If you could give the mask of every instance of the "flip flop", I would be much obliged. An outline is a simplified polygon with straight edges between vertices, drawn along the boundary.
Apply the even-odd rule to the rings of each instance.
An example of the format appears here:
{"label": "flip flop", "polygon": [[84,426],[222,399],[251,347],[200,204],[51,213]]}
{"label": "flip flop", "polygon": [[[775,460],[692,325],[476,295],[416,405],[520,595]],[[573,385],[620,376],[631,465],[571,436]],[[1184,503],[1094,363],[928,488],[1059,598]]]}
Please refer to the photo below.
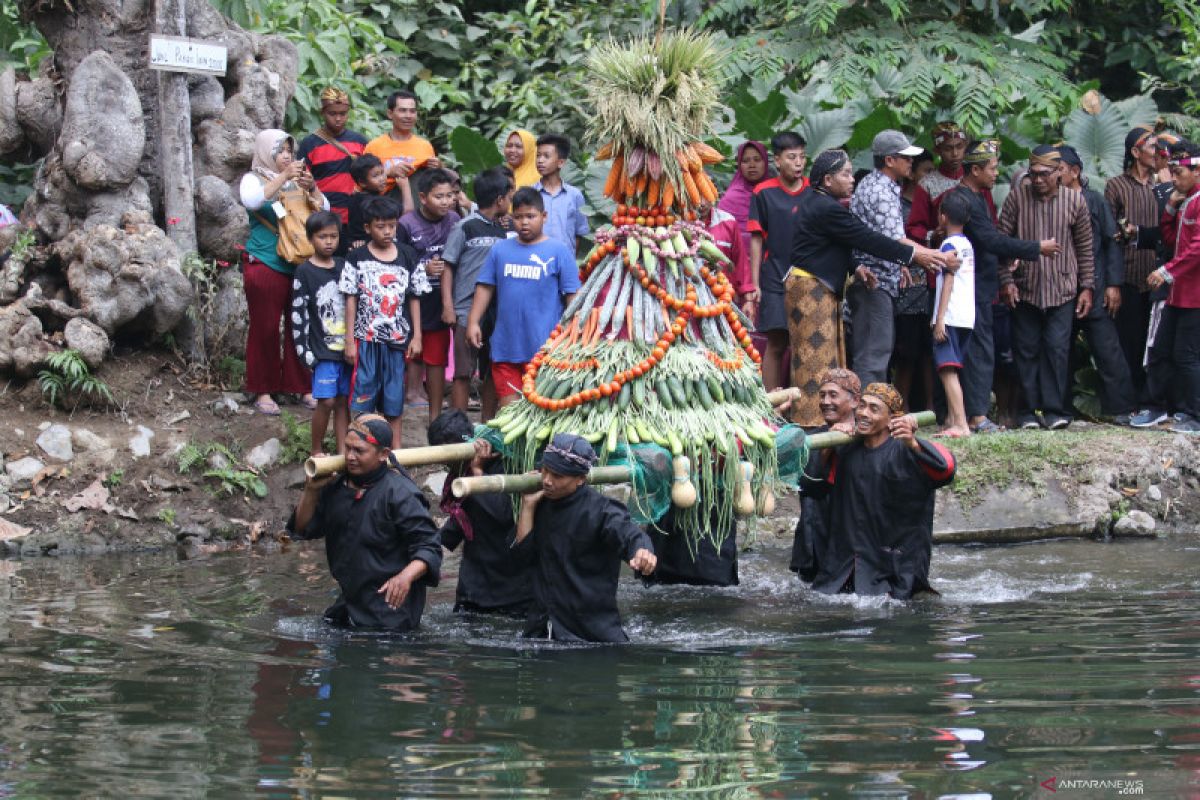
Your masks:
{"label": "flip flop", "polygon": [[318,402],[315,398],[310,395],[302,397],[301,402],[307,409],[311,410],[315,410],[318,406]]}
{"label": "flip flop", "polygon": [[258,400],[253,405],[256,411],[267,416],[279,416],[281,412],[279,407],[274,400],[269,399],[267,400]]}
{"label": "flip flop", "polygon": [[971,428],[972,432],[978,434],[987,434],[1004,432],[1006,429],[1002,426],[985,417],[978,425]]}
{"label": "flip flop", "polygon": [[934,434],[934,438],[946,438],[953,439],[966,438],[967,434],[947,429],[938,432]]}

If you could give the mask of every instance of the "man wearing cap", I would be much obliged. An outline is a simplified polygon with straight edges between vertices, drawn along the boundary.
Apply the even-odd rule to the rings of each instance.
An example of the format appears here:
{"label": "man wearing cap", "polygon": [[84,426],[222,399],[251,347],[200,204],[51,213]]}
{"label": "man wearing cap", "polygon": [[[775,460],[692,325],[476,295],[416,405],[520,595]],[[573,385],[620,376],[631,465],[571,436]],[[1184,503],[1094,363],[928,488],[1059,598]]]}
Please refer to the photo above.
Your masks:
{"label": "man wearing cap", "polygon": [[523,496],[512,546],[514,558],[533,566],[534,601],[524,636],[557,640],[622,643],[629,640],[621,626],[616,600],[621,560],[643,576],[654,572],[657,562],[649,537],[631,518],[625,505],[604,496],[585,483],[597,457],[591,445],[581,437],[569,434],[556,434],[541,456],[541,490]]}
{"label": "man wearing cap", "polygon": [[934,234],[938,226],[937,202],[945,192],[959,185],[963,174],[963,159],[967,143],[966,133],[954,121],[938,122],[931,133],[935,151],[941,160],[938,167],[924,177],[914,191],[911,210],[905,228],[908,237],[927,246],[934,244]]}
{"label": "man wearing cap", "polygon": [[[851,314],[852,365],[862,380],[869,382],[886,380],[895,338],[895,303],[900,291],[902,264],[856,249],[851,256],[855,268],[853,281],[846,294]],[[874,137],[872,148],[875,169],[863,178],[855,190],[850,203],[850,211],[872,230],[894,240],[905,240],[904,221],[901,199],[901,182],[911,175],[913,157],[923,150],[912,145],[902,132],[885,129]]]}
{"label": "man wearing cap", "polygon": [[802,397],[792,405],[793,421],[807,428],[823,424],[817,400],[820,376],[828,368],[845,367],[845,350],[841,314],[842,291],[852,267],[852,249],[903,264],[958,266],[954,257],[904,240],[897,240],[870,229],[840,202],[852,196],[854,187],[853,166],[844,150],[825,150],[814,161],[809,177],[811,189],[798,195],[790,272],[785,283],[788,323],[792,355],[792,384],[801,389]]}
{"label": "man wearing cap", "polygon": [[[338,215],[344,230],[348,223],[349,197],[357,188],[350,172],[350,165],[365,149],[368,140],[361,134],[346,128],[351,99],[346,92],[335,87],[326,87],[320,95],[322,126],[301,141],[295,157],[306,162],[318,187],[329,202],[330,210]],[[350,236],[342,235],[338,253],[344,253],[348,248]],[[362,232],[353,232],[358,237]]]}
{"label": "man wearing cap", "polygon": [[1004,264],[1000,268],[1001,297],[1013,311],[1012,330],[1014,358],[1024,395],[1017,422],[1023,428],[1045,427],[1054,430],[1067,427],[1072,418],[1068,364],[1073,320],[1086,318],[1093,306],[1094,272],[1091,220],[1086,202],[1078,191],[1061,187],[1061,154],[1057,148],[1041,144],[1032,151],[1026,178],[1011,190],[1002,207],[998,228],[1002,234],[1030,239],[1059,241],[1063,249],[1057,255]]}
{"label": "man wearing cap", "polygon": [[1075,327],[1084,333],[1101,382],[1100,391],[1101,410],[1118,424],[1128,424],[1135,405],[1132,383],[1127,363],[1121,350],[1114,318],[1121,302],[1120,287],[1124,280],[1124,256],[1115,238],[1116,222],[1109,204],[1102,194],[1089,187],[1087,177],[1082,174],[1083,164],[1078,152],[1070,145],[1059,145],[1062,163],[1062,187],[1080,192],[1088,208],[1091,223],[1094,261],[1094,300],[1092,308],[1085,318],[1076,320]]}
{"label": "man wearing cap", "polygon": [[[1158,141],[1152,125],[1141,125],[1130,130],[1125,139],[1124,173],[1107,180],[1104,193],[1122,227],[1133,226],[1153,228],[1158,226],[1161,209],[1154,192]],[[1125,274],[1121,289],[1122,299],[1116,319],[1122,349],[1130,371],[1138,401],[1143,402],[1149,399],[1146,392],[1146,373],[1143,365],[1152,303],[1146,278],[1158,266],[1155,251],[1138,247],[1136,241],[1129,241],[1124,250]]]}
{"label": "man wearing cap", "polygon": [[1039,255],[1054,255],[1061,249],[1055,240],[1027,241],[1006,236],[997,230],[995,210],[990,195],[998,176],[999,144],[998,140],[980,140],[969,143],[964,156],[964,172],[962,185],[969,190],[970,217],[963,230],[973,248],[975,257],[975,322],[960,379],[963,388],[964,406],[972,432],[991,433],[1002,429],[987,417],[995,372],[995,350],[993,305],[999,289],[999,259],[1037,259]]}
{"label": "man wearing cap", "polygon": [[364,415],[351,424],[346,438],[345,473],[307,481],[300,500],[288,524],[288,532],[297,539],[324,539],[330,571],[340,587],[339,599],[323,613],[325,620],[340,627],[378,628],[401,632],[418,628],[425,604],[426,587],[437,586],[442,558],[441,546],[425,497],[405,471],[390,464],[392,433],[387,420],[377,415]]}
{"label": "man wearing cap", "polygon": [[[829,545],[830,507],[827,493],[811,494],[800,488],[800,516],[797,523],[789,567],[802,581],[812,582],[818,573],[820,565],[826,561],[825,553]],[[819,408],[825,424],[812,432],[834,431],[853,436],[855,423],[854,415],[861,393],[861,381],[855,373],[846,369],[837,368],[828,370],[821,376],[818,394]]]}
{"label": "man wearing cap", "polygon": [[905,601],[920,591],[932,591],[928,580],[932,543],[932,527],[936,489],[952,482],[956,467],[954,456],[942,445],[915,438],[916,419],[903,413],[903,399],[891,384],[875,383],[867,386],[855,411],[855,431],[859,438],[850,444],[823,452],[814,476],[802,478],[805,489],[815,495],[829,495],[831,512],[829,543],[812,588],[823,593],[885,594]]}

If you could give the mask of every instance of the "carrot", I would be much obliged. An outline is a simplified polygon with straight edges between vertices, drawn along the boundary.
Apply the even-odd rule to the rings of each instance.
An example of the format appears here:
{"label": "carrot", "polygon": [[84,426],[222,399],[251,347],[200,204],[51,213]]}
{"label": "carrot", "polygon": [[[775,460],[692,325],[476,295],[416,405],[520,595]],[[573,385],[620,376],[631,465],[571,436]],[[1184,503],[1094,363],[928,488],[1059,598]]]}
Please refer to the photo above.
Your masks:
{"label": "carrot", "polygon": [[583,338],[582,343],[584,345],[594,342],[598,327],[600,312],[600,308],[593,308],[591,312]]}
{"label": "carrot", "polygon": [[625,310],[626,324],[628,335],[631,340],[634,338],[632,303],[631,305],[627,305]]}
{"label": "carrot", "polygon": [[659,180],[651,179],[648,184],[647,197],[647,204],[652,207],[658,205],[660,194],[661,185]]}
{"label": "carrot", "polygon": [[578,318],[574,316],[560,338],[552,348],[552,352],[566,345],[568,348],[572,343],[577,332],[578,324]]}
{"label": "carrot", "polygon": [[671,320],[666,307],[665,303],[660,304],[660,311],[665,325],[668,330],[671,328]]}
{"label": "carrot", "polygon": [[623,172],[623,156],[619,154],[615,157],[604,187],[604,195],[611,198],[621,180]]}
{"label": "carrot", "polygon": [[683,184],[692,206],[699,206],[701,202],[701,194],[695,180],[689,171],[683,170]]}

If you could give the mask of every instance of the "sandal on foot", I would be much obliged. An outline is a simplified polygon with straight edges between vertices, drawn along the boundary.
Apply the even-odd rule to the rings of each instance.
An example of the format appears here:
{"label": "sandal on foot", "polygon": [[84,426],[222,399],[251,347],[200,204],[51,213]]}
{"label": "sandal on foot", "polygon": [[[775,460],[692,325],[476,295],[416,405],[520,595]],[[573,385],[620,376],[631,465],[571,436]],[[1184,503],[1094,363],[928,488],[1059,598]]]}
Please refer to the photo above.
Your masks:
{"label": "sandal on foot", "polygon": [[301,400],[302,404],[309,410],[315,410],[318,406],[318,401],[312,395],[304,395]]}
{"label": "sandal on foot", "polygon": [[987,434],[1005,432],[1004,426],[999,425],[986,417],[977,425],[971,427],[972,433],[981,434]]}
{"label": "sandal on foot", "polygon": [[265,400],[256,400],[253,406],[257,412],[268,416],[279,416],[281,412],[277,403],[273,400],[269,398]]}

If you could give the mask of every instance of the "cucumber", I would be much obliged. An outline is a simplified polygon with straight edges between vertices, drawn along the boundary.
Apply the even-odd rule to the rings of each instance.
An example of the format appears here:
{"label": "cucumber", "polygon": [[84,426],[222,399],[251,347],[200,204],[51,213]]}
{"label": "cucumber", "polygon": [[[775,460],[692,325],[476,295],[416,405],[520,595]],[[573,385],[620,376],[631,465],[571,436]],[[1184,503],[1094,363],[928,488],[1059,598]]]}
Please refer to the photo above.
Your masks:
{"label": "cucumber", "polygon": [[528,421],[521,421],[506,432],[503,438],[503,444],[511,444],[525,432],[528,426]]}
{"label": "cucumber", "polygon": [[605,438],[605,431],[597,431],[599,432],[594,432],[583,434],[583,438],[591,444],[595,445]]}
{"label": "cucumber", "polygon": [[643,410],[646,406],[646,381],[641,378],[637,378],[632,383],[632,401],[635,407]]}
{"label": "cucumber", "polygon": [[698,399],[705,410],[711,410],[714,406],[714,399],[711,394],[707,383],[702,380],[697,380],[696,383]]}
{"label": "cucumber", "polygon": [[626,440],[631,444],[641,444],[642,440],[634,424],[629,422],[625,427]]}
{"label": "cucumber", "polygon": [[558,384],[555,388],[555,394],[553,398],[559,400],[564,399],[572,393],[574,382],[572,378],[568,376],[558,383]]}
{"label": "cucumber", "polygon": [[687,408],[688,403],[686,395],[682,385],[679,380],[673,377],[666,377],[665,382],[671,394],[674,405],[681,409]]}
{"label": "cucumber", "polygon": [[678,456],[682,455],[682,443],[678,436],[672,431],[668,431],[667,435],[670,449],[673,456]]}
{"label": "cucumber", "polygon": [[726,398],[720,382],[716,377],[711,375],[706,377],[705,382],[714,401],[718,403],[726,402]]}
{"label": "cucumber", "polygon": [[549,424],[545,425],[534,434],[534,440],[537,441],[545,440],[550,438],[552,431],[552,425]]}
{"label": "cucumber", "polygon": [[623,383],[617,398],[617,408],[622,411],[625,411],[629,406],[632,396],[632,390],[629,383]]}
{"label": "cucumber", "polygon": [[675,407],[674,398],[668,384],[668,380],[664,378],[660,378],[657,382],[655,388],[656,394],[661,405],[670,410],[674,410]]}
{"label": "cucumber", "polygon": [[607,436],[606,448],[609,453],[614,452],[617,446],[620,429],[619,421],[615,416],[610,425]]}
{"label": "cucumber", "polygon": [[657,437],[654,436],[646,423],[640,420],[634,420],[634,425],[642,442],[647,442],[656,441]]}

